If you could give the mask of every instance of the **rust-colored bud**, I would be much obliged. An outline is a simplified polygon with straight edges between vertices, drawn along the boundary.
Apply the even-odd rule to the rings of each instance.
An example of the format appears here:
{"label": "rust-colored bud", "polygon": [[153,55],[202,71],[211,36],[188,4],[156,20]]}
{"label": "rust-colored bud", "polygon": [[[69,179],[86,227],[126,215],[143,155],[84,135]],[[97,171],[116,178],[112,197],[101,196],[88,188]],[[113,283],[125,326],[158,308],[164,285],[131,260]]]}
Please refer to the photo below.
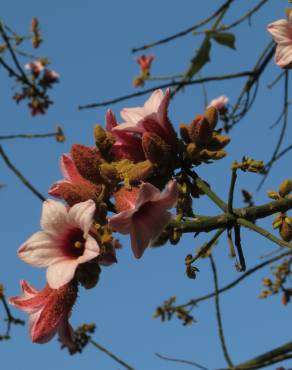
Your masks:
{"label": "rust-colored bud", "polygon": [[189,136],[189,125],[183,123],[181,124],[180,125],[180,134],[183,140],[186,144],[190,143],[191,140]]}
{"label": "rust-colored bud", "polygon": [[267,191],[267,196],[272,199],[275,200],[279,200],[279,193],[275,191],[271,190],[273,191]]}
{"label": "rust-colored bud", "polygon": [[145,132],[142,137],[142,144],[143,150],[145,154],[146,159],[155,164],[163,166],[167,168],[171,160],[171,148],[161,137],[156,134],[152,132]]}
{"label": "rust-colored bud", "polygon": [[292,190],[292,180],[290,179],[286,179],[280,184],[279,189],[279,193],[281,197],[284,197],[289,194]]}
{"label": "rust-colored bud", "polygon": [[100,153],[97,149],[78,144],[73,144],[71,150],[72,157],[75,165],[77,168],[79,173],[85,178],[90,181],[97,183],[101,181],[100,171],[99,167],[102,161]]}
{"label": "rust-colored bud", "polygon": [[207,144],[207,149],[213,151],[217,151],[223,149],[230,141],[230,137],[226,135],[222,135],[216,134],[213,133],[211,141]]}
{"label": "rust-colored bud", "polygon": [[98,124],[97,124],[94,129],[94,136],[96,145],[98,149],[102,152],[108,151],[112,146],[114,143],[114,139],[111,133],[104,130],[102,126]]}
{"label": "rust-colored bud", "polygon": [[76,277],[77,279],[85,289],[90,289],[95,287],[98,282],[101,271],[101,270],[97,262],[93,261],[95,262],[90,262],[84,263],[79,265],[76,273]]}
{"label": "rust-colored bud", "polygon": [[65,141],[65,136],[63,131],[61,127],[59,126],[57,126],[56,134],[55,138],[56,136],[56,141],[61,143]]}
{"label": "rust-colored bud", "polygon": [[32,32],[36,32],[39,26],[39,22],[37,18],[35,17],[33,17],[31,23],[31,30]]}
{"label": "rust-colored bud", "polygon": [[140,76],[136,77],[133,81],[133,83],[132,81],[134,87],[143,87],[144,85],[144,79]]}
{"label": "rust-colored bud", "polygon": [[292,240],[292,229],[291,224],[287,223],[285,218],[281,225],[280,224],[280,229],[279,227],[281,237],[284,241],[289,242]]}
{"label": "rust-colored bud", "polygon": [[290,294],[289,296],[288,292],[284,291],[281,298],[281,301],[283,305],[287,305],[289,303],[290,299]]}
{"label": "rust-colored bud", "polygon": [[214,106],[210,106],[205,112],[204,115],[206,118],[209,124],[209,127],[213,130],[214,130],[217,124],[218,120],[218,114],[217,110]]}
{"label": "rust-colored bud", "polygon": [[206,118],[202,115],[198,115],[192,122],[189,127],[189,137],[191,138],[192,142],[200,144],[207,144],[212,138],[212,130]]}
{"label": "rust-colored bud", "polygon": [[197,144],[193,143],[191,143],[187,145],[186,149],[186,153],[189,159],[193,160],[197,159],[197,158],[199,154],[201,149],[199,148]]}

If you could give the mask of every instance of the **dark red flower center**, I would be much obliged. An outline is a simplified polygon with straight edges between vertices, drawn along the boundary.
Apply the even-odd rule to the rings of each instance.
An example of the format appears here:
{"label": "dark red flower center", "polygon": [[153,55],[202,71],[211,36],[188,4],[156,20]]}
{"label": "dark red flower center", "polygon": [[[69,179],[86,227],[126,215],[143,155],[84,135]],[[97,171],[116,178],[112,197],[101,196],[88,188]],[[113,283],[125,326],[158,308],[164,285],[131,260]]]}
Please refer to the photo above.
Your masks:
{"label": "dark red flower center", "polygon": [[86,242],[83,236],[83,232],[81,229],[77,228],[71,228],[66,231],[61,241],[61,247],[63,251],[64,254],[69,257],[77,258],[82,255],[83,255],[85,247],[85,242]]}

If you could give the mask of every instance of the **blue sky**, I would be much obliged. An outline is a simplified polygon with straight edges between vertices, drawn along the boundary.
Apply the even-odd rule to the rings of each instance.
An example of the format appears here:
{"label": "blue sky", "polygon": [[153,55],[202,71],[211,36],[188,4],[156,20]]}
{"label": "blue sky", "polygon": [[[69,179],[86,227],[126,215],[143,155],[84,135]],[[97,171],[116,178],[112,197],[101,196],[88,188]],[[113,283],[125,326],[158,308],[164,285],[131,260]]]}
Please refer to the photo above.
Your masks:
{"label": "blue sky", "polygon": [[[32,118],[24,104],[17,105],[10,99],[14,93],[12,81],[0,70],[2,82],[0,92],[1,134],[32,133],[44,133],[53,131],[56,125],[62,125],[67,139],[62,145],[51,139],[6,141],[2,143],[11,160],[44,195],[53,182],[60,179],[59,158],[62,153],[68,152],[72,143],[93,145],[93,128],[96,123],[104,123],[105,108],[77,111],[77,105],[94,102],[133,92],[132,80],[137,74],[136,56],[130,53],[132,48],[168,35],[190,26],[209,14],[221,2],[208,0],[194,2],[187,0],[176,2],[124,0],[120,2],[112,0],[53,1],[47,2],[28,0],[24,2],[6,2],[2,7],[2,20],[20,33],[27,33],[32,16],[39,17],[44,43],[39,50],[40,56],[48,56],[52,63],[51,67],[60,73],[61,79],[51,93],[55,103],[45,116]],[[187,279],[184,273],[184,257],[208,239],[210,235],[201,234],[195,241],[191,236],[184,237],[178,245],[148,250],[140,261],[132,257],[128,238],[121,239],[124,246],[118,253],[119,264],[103,269],[100,284],[90,291],[81,290],[71,320],[74,327],[86,322],[96,322],[97,328],[94,338],[137,369],[178,369],[177,365],[159,360],[154,353],[192,360],[211,368],[225,367],[217,334],[214,302],[202,303],[193,313],[198,323],[185,328],[175,319],[163,324],[152,317],[155,308],[171,296],[176,295],[179,303],[214,289],[208,260],[199,261],[200,273],[195,281]],[[245,281],[236,291],[222,295],[221,301],[227,341],[233,361],[238,363],[290,340],[290,325],[291,307],[282,307],[279,295],[266,301],[257,299],[261,286],[261,279],[268,274],[268,269],[258,273],[255,278]],[[24,278],[40,289],[45,284],[44,271],[28,266],[16,258],[16,251],[19,245],[39,228],[41,204],[0,161],[0,182],[8,185],[0,191],[1,210],[1,238],[0,281],[4,283],[8,295],[19,294],[19,280]],[[232,142],[228,147],[228,157],[218,163],[200,168],[199,172],[223,198],[227,196],[231,162],[246,155],[259,159],[268,160],[275,145],[280,129],[279,125],[271,131],[269,127],[277,118],[281,111],[283,83],[277,84],[272,91],[266,87],[280,72],[274,64],[268,68],[261,84],[257,102],[249,114],[231,133]],[[0,343],[1,365],[12,370],[22,368],[49,370],[53,368],[76,369],[80,368],[109,370],[122,368],[90,345],[83,354],[70,357],[65,351],[60,351],[56,338],[46,345],[31,344],[27,327],[13,327],[11,341]],[[265,25],[282,17],[288,1],[282,0],[275,2],[269,1],[260,14],[252,18],[252,28],[245,24],[238,27],[237,51],[215,46],[209,63],[202,72],[203,76],[236,72],[250,68],[270,38]],[[189,35],[172,43],[150,50],[156,57],[153,64],[153,75],[180,74],[188,64],[201,39]],[[176,127],[182,122],[189,122],[205,108],[201,86],[187,88],[170,103],[169,116]],[[257,258],[275,248],[269,241],[244,231],[243,244],[248,266],[256,264]],[[224,236],[214,252],[218,267],[220,286],[238,276],[228,255],[227,242]],[[254,194],[258,204],[268,201],[264,190],[276,188],[281,181],[290,176],[289,166],[291,155],[287,155],[275,166],[262,191]],[[243,84],[242,79],[206,85],[209,100],[221,94],[229,95],[231,105]],[[236,204],[242,206],[239,189],[244,188],[254,191],[259,180],[256,174],[239,174]],[[219,211],[203,199],[194,202],[195,212],[213,215]],[[236,9],[227,14],[227,24],[256,2],[239,1]],[[147,96],[111,106],[117,115],[122,108],[143,105]],[[291,127],[283,145],[290,145]],[[27,318],[20,311],[12,310],[16,316]],[[270,228],[270,219],[260,223]]]}

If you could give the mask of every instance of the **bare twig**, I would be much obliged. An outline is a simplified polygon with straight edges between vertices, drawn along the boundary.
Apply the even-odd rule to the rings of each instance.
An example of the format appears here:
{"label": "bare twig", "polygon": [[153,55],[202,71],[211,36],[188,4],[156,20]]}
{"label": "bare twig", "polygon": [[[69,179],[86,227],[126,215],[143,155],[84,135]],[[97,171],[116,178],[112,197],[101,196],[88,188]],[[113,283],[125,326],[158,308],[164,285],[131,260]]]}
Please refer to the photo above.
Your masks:
{"label": "bare twig", "polygon": [[207,370],[209,369],[193,361],[191,361],[183,359],[174,358],[162,355],[158,353],[155,353],[156,356],[161,359],[164,360],[172,362],[174,362],[189,365],[196,367],[202,370]]}
{"label": "bare twig", "polygon": [[95,341],[91,339],[88,341],[95,347],[106,354],[115,361],[126,368],[126,369],[130,370],[134,370],[134,368],[129,365],[114,354],[104,347]]}
{"label": "bare twig", "polygon": [[283,113],[284,111],[283,119],[283,123],[276,147],[269,162],[269,166],[266,166],[266,171],[264,175],[257,188],[258,191],[261,188],[267,177],[268,176],[274,162],[274,161],[278,154],[284,138],[288,123],[288,106],[289,108],[288,96],[289,90],[288,92],[289,84],[289,73],[286,69],[285,73],[284,86],[284,100]]}
{"label": "bare twig", "polygon": [[45,201],[46,198],[31,184],[17,168],[13,165],[8,157],[5,152],[2,146],[0,144],[0,154],[2,157],[7,166],[8,166],[22,182],[25,186],[31,190],[33,194],[35,194],[41,201]]}
{"label": "bare twig", "polygon": [[223,353],[226,361],[228,365],[230,368],[234,368],[234,366],[230,357],[228,351],[226,344],[223,328],[222,320],[219,301],[218,284],[218,279],[216,266],[213,258],[210,254],[210,259],[212,271],[213,273],[215,292],[215,299],[216,315],[218,327],[219,336]]}
{"label": "bare twig", "polygon": [[153,47],[156,46],[167,43],[175,39],[179,38],[188,34],[194,31],[202,26],[206,24],[219,15],[225,7],[230,5],[229,4],[234,0],[228,0],[212,14],[203,20],[188,28],[175,34],[159,40],[152,43],[147,44],[140,47],[134,48],[132,49],[132,53],[145,50]]}
{"label": "bare twig", "polygon": [[[157,89],[165,89],[165,88],[178,86],[182,83],[174,81],[169,83],[158,85],[154,87],[133,93],[108,100],[90,104],[77,106],[79,110],[86,109],[101,107],[127,100],[137,97],[145,95]],[[247,71],[244,71],[236,73],[201,78],[185,82],[184,84],[185,86],[189,85],[205,83],[215,81],[219,81],[233,79],[240,78],[248,76],[252,76],[255,72]]]}

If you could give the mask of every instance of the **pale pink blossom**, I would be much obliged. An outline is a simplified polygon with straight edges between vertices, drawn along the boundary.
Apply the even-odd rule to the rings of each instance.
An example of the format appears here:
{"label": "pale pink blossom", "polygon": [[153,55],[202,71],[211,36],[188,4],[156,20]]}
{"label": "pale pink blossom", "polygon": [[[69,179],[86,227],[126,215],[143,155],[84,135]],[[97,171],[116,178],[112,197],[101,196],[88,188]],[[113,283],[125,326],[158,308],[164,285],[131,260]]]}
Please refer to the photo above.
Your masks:
{"label": "pale pink blossom", "polygon": [[120,113],[124,121],[124,122],[113,128],[113,132],[121,131],[136,133],[142,135],[145,131],[153,132],[162,138],[168,144],[175,148],[177,144],[177,139],[176,134],[169,120],[167,112],[171,94],[170,89],[167,89],[165,95],[161,89],[154,91],[150,97],[145,103],[143,107],[129,108],[124,108]]}
{"label": "pale pink blossom", "polygon": [[176,181],[170,181],[167,186],[164,192],[162,192],[154,186],[149,183],[144,183],[138,188],[134,188],[132,191],[128,190],[122,191],[116,198],[116,208],[120,212],[109,219],[109,226],[114,230],[124,234],[130,234],[131,238],[131,246],[135,257],[140,258],[143,254],[146,248],[152,244],[154,240],[158,237],[169,222],[171,218],[171,214],[167,210],[175,206],[178,196],[178,189]]}
{"label": "pale pink blossom", "polygon": [[212,107],[216,108],[219,112],[225,109],[226,109],[226,104],[228,103],[229,99],[227,96],[222,95],[212,100],[211,101],[207,107],[207,109],[211,107]]}
{"label": "pale pink blossom", "polygon": [[9,298],[9,303],[29,314],[29,330],[33,342],[38,343],[45,343],[52,339],[57,332],[63,344],[71,349],[75,347],[74,340],[74,333],[72,328],[68,321],[74,303],[75,303],[77,296],[77,287],[73,284],[67,284],[58,289],[51,289],[47,284],[42,291],[38,291],[25,281],[23,279],[20,283],[22,292],[22,296]]}
{"label": "pale pink blossom", "polygon": [[42,230],[35,233],[19,248],[18,253],[19,257],[28,264],[39,267],[48,267],[47,272],[47,281],[51,288],[57,289],[70,282],[73,278],[78,265],[89,261],[100,255],[100,248],[96,241],[90,234],[90,229],[92,225],[95,211],[95,201],[89,200],[76,204],[68,210],[62,203],[51,200],[46,200],[43,204],[43,209],[41,219],[41,224]]}
{"label": "pale pink blossom", "polygon": [[145,160],[145,157],[142,146],[142,140],[141,135],[137,134],[134,132],[130,132],[119,130],[114,130],[114,128],[118,126],[114,113],[109,109],[106,114],[106,130],[112,133],[115,140],[115,142],[111,150],[114,155],[117,159],[128,159],[137,162]]}
{"label": "pale pink blossom", "polygon": [[275,56],[275,61],[278,66],[282,68],[287,68],[291,67],[292,59],[292,13],[290,13],[288,19],[281,19],[272,23],[268,25],[267,29],[271,34],[273,38],[277,45]]}
{"label": "pale pink blossom", "polygon": [[42,84],[45,85],[51,85],[51,84],[59,81],[60,76],[56,71],[52,70],[46,68],[44,71],[43,77],[41,81]]}
{"label": "pale pink blossom", "polygon": [[42,62],[37,60],[33,62],[25,64],[24,68],[32,72],[32,74],[36,77],[38,77],[41,71],[42,72],[44,70],[44,66]]}
{"label": "pale pink blossom", "polygon": [[147,72],[149,71],[153,60],[155,57],[152,55],[147,55],[149,56],[143,55],[142,55],[138,58],[137,59],[137,63],[139,64],[142,71]]}

